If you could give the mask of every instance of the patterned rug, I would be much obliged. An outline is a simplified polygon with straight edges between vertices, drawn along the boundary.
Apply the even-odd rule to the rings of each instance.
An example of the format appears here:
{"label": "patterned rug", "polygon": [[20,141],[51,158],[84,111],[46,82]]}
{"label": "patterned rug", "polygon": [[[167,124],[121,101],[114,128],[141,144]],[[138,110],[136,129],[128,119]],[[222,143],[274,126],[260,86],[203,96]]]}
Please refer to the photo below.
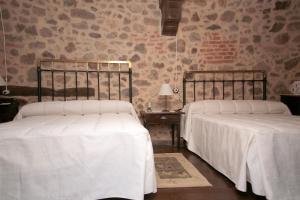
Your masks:
{"label": "patterned rug", "polygon": [[206,187],[211,185],[206,179],[181,153],[163,153],[161,154],[155,154],[155,161],[156,173],[158,188],[167,188],[188,187]]}

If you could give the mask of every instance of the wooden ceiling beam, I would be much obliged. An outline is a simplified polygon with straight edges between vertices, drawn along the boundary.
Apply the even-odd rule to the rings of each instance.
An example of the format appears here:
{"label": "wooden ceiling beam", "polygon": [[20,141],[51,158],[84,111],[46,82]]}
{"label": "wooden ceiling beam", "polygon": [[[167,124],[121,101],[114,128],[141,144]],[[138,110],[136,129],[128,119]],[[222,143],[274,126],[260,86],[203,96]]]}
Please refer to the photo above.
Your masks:
{"label": "wooden ceiling beam", "polygon": [[162,15],[161,24],[162,35],[175,36],[176,36],[178,28],[179,23],[181,19],[182,5],[182,0],[159,0],[159,6],[161,10]]}

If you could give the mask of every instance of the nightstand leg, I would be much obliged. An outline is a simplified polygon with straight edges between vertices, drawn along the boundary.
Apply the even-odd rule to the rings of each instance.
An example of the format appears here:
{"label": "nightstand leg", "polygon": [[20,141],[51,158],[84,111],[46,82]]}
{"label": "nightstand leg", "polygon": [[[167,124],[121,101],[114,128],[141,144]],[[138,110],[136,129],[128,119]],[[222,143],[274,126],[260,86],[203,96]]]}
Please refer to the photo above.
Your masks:
{"label": "nightstand leg", "polygon": [[177,148],[180,148],[180,125],[176,125],[176,129],[177,141]]}
{"label": "nightstand leg", "polygon": [[175,126],[173,123],[171,126],[172,131],[171,129],[172,133],[172,146],[174,146],[175,140],[174,142],[175,138]]}

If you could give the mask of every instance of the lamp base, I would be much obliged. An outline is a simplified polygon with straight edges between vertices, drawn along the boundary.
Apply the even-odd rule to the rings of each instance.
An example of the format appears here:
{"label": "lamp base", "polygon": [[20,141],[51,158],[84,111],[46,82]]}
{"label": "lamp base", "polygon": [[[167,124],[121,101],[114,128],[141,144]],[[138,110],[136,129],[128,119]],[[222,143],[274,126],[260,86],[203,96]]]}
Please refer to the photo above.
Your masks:
{"label": "lamp base", "polygon": [[152,108],[150,107],[149,107],[145,110],[148,112],[152,112]]}
{"label": "lamp base", "polygon": [[168,103],[167,99],[168,101],[167,97],[169,97],[167,95],[163,97],[165,97],[165,105],[163,110],[161,111],[164,112],[169,112],[168,107]]}

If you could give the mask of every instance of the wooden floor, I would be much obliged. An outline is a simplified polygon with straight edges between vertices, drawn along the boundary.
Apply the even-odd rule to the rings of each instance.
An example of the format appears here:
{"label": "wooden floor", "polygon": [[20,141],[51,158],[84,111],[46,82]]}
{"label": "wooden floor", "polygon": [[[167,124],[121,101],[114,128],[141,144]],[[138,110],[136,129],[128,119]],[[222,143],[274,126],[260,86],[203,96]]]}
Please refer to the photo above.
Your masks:
{"label": "wooden floor", "polygon": [[266,198],[255,195],[251,192],[243,193],[236,190],[233,183],[228,179],[224,176],[215,170],[198,156],[183,148],[179,150],[170,146],[164,145],[165,146],[160,145],[160,146],[154,145],[154,153],[165,153],[180,152],[201,172],[207,179],[212,185],[212,187],[183,188],[162,189],[158,189],[157,194],[145,195],[145,200],[264,200]]}

